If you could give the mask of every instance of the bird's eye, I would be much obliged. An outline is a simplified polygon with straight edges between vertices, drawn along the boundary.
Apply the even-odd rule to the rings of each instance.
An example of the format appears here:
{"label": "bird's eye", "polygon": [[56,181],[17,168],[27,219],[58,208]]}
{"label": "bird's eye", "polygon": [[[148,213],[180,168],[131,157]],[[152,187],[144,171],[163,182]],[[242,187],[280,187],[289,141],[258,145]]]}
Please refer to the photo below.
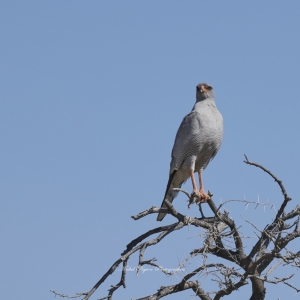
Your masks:
{"label": "bird's eye", "polygon": [[212,90],[212,87],[208,85],[206,87],[207,90]]}

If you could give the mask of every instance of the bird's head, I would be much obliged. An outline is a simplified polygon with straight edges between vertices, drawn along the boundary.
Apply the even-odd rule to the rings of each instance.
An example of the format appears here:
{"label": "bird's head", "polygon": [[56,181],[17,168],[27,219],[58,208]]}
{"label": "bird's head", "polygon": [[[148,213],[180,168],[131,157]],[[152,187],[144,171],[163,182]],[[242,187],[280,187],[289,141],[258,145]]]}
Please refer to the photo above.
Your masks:
{"label": "bird's head", "polygon": [[207,83],[201,83],[196,86],[196,98],[197,102],[209,98],[214,98],[215,96],[214,90],[212,86]]}

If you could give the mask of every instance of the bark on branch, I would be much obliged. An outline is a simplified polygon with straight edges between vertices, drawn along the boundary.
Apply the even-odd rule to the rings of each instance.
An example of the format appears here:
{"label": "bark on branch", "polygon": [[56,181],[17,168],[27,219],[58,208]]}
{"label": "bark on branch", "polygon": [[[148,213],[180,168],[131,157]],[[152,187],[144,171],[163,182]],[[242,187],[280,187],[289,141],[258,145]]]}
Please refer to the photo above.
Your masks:
{"label": "bark on branch", "polygon": [[[273,222],[260,229],[255,224],[248,221],[253,227],[259,237],[248,254],[245,250],[243,241],[246,237],[241,233],[239,228],[224,208],[225,204],[234,201],[248,205],[273,205],[269,203],[265,204],[244,200],[228,200],[217,208],[212,198],[213,194],[209,193],[210,198],[207,202],[212,214],[209,218],[204,217],[200,204],[199,207],[201,217],[188,217],[177,211],[170,201],[165,201],[167,208],[152,207],[132,217],[135,221],[160,212],[165,212],[174,218],[175,222],[166,226],[157,227],[144,233],[130,242],[120,256],[90,290],[84,293],[78,293],[74,296],[70,296],[51,290],[56,296],[64,298],[80,298],[88,300],[95,292],[121,264],[122,270],[119,282],[111,286],[107,295],[100,299],[112,299],[114,293],[121,287],[126,288],[126,272],[128,260],[138,253],[137,265],[136,269],[137,275],[144,265],[150,265],[168,276],[176,274],[164,269],[155,257],[147,260],[143,259],[147,249],[163,241],[165,237],[176,232],[186,226],[193,226],[201,230],[201,235],[205,237],[203,244],[199,249],[192,250],[189,256],[181,263],[179,267],[183,266],[189,261],[200,255],[203,263],[192,271],[186,273],[177,284],[160,287],[156,293],[136,300],[153,300],[160,299],[168,295],[190,289],[194,291],[196,297],[203,300],[218,300],[233,293],[246,284],[252,283],[252,291],[251,300],[261,300],[265,298],[266,291],[265,283],[276,284],[283,283],[300,293],[300,290],[287,281],[292,278],[293,274],[282,278],[270,278],[272,272],[283,264],[300,268],[300,251],[294,253],[287,248],[290,242],[300,237],[299,223],[300,217],[300,207],[296,206],[289,212],[285,212],[288,202],[292,200],[288,195],[282,182],[270,171],[263,166],[254,162],[249,161],[245,154],[245,163],[260,169],[273,178],[280,188],[283,195],[283,200]],[[196,276],[206,276],[216,282],[216,290],[211,292],[205,291],[202,285],[196,280],[191,279]],[[223,259],[225,263],[206,263],[207,256],[215,256]],[[189,199],[189,206],[194,203],[194,196],[183,190],[177,188],[178,192],[183,192]],[[271,262],[276,263],[270,267]],[[283,249],[286,253],[282,254]]]}

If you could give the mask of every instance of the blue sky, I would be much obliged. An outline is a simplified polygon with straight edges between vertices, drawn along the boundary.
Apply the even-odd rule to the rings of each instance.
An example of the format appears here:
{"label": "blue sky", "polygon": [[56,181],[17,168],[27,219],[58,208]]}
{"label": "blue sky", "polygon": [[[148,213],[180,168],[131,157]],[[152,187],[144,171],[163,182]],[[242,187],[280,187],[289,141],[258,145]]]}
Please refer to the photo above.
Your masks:
{"label": "blue sky", "polygon": [[[243,154],[269,168],[281,179],[293,200],[289,205],[290,209],[299,203],[299,98],[300,48],[299,33],[300,21],[299,17],[300,3],[296,1],[211,2],[207,1],[31,1],[2,1],[0,5],[1,40],[0,55],[0,164],[0,225],[1,250],[0,255],[0,295],[5,299],[53,299],[50,289],[69,294],[88,291],[119,256],[129,242],[141,234],[159,225],[154,214],[136,222],[129,217],[150,207],[160,206],[167,182],[171,150],[177,129],[182,119],[191,109],[195,100],[195,86],[200,82],[210,82],[215,88],[217,105],[224,118],[224,140],[220,151],[203,174],[205,187],[213,192],[215,202],[237,199],[268,201],[278,207],[282,200],[281,192],[272,179],[258,170],[243,163]],[[146,252],[146,260],[154,257],[167,268],[175,268],[193,248],[202,247],[198,229],[185,228]],[[134,272],[128,272],[127,288],[116,291],[114,299],[128,299],[142,297],[155,292],[160,285],[177,284],[178,278],[166,278],[157,272],[149,271],[136,278]],[[253,230],[243,219],[255,221],[261,229],[274,218],[274,210],[250,207],[246,211],[242,204],[234,203],[226,207],[247,234],[254,235]],[[282,285],[267,285],[267,299],[294,297],[295,292]],[[184,196],[180,195],[174,202],[175,207],[184,214],[194,216],[198,214],[196,207],[187,210]],[[108,288],[119,281],[118,273],[100,287],[93,299],[104,297]],[[229,299],[247,299],[250,292],[250,285],[233,294]],[[192,299],[193,292],[188,291],[165,299]],[[129,266],[136,267],[138,260],[137,254],[129,262]],[[296,272],[288,269],[280,271],[277,276]],[[162,224],[171,224],[175,220],[167,216]],[[211,290],[210,282],[204,282],[205,289]],[[291,282],[300,282],[297,273]],[[299,250],[299,240],[291,246]],[[191,191],[190,181],[183,187]],[[190,268],[202,262],[195,260]]]}

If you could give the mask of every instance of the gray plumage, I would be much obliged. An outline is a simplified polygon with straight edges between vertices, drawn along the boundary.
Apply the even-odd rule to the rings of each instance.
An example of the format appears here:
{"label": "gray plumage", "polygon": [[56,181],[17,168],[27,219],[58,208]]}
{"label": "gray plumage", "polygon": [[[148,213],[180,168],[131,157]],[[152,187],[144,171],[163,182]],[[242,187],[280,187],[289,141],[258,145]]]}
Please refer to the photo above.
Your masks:
{"label": "gray plumage", "polygon": [[[214,98],[215,96],[213,88],[208,84],[202,83],[196,86],[196,102],[192,110],[183,120],[177,132],[172,152],[172,157],[170,167],[169,179],[164,198],[172,202],[178,193],[172,190],[174,188],[180,188],[183,183],[191,176],[194,190],[199,196],[199,202],[203,198],[205,202],[208,197],[204,191],[201,174],[208,164],[214,157],[217,153],[222,143],[223,131],[223,118],[216,106]],[[198,172],[200,179],[200,193],[195,185],[194,172]],[[165,217],[166,213],[159,213],[156,221],[160,221]],[[163,200],[161,207],[166,207]]]}

